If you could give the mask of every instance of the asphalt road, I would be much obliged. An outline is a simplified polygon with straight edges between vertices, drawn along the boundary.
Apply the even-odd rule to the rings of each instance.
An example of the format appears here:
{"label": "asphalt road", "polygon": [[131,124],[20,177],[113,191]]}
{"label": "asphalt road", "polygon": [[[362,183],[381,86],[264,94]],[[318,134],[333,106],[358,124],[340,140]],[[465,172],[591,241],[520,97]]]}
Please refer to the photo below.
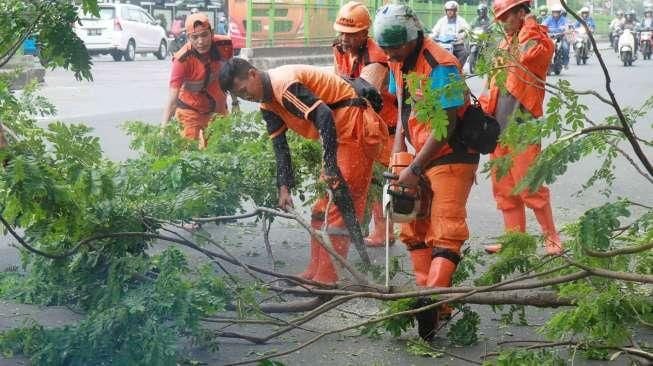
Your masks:
{"label": "asphalt road", "polygon": [[[151,57],[139,56],[135,62],[114,62],[108,57],[94,59],[94,82],[76,82],[71,73],[59,70],[48,72],[41,93],[52,101],[58,109],[57,120],[76,123],[83,122],[94,128],[94,133],[101,137],[102,146],[109,157],[118,161],[134,155],[128,148],[129,139],[119,127],[126,120],[139,120],[159,124],[167,92],[170,60],[159,61]],[[433,360],[411,356],[405,353],[402,346],[406,339],[394,340],[386,338],[378,343],[346,336],[330,337],[320,344],[283,359],[289,365],[309,364],[314,365],[419,365],[434,364]],[[587,209],[606,199],[596,187],[581,193],[582,184],[598,166],[600,160],[594,157],[571,166],[565,175],[551,186],[553,204],[559,226],[570,221]],[[653,61],[638,60],[633,67],[623,68],[612,51],[605,51],[605,58],[612,76],[612,86],[622,106],[639,107],[653,92]],[[489,183],[485,175],[479,172],[477,185],[473,188],[468,206],[471,237],[469,242],[471,246],[477,248],[501,233],[501,219],[494,206]],[[272,238],[277,258],[284,261],[288,272],[300,271],[306,261],[306,233],[281,221],[273,227]],[[193,350],[198,358],[215,365],[274,350],[281,351],[307,339],[308,333],[296,333],[268,346],[254,346],[241,342],[226,340],[218,355],[209,355],[198,349]],[[496,322],[497,316],[485,308],[482,312],[482,342],[476,347],[452,351],[474,358],[483,353],[486,345],[490,346],[501,340],[523,337],[534,337],[534,326],[504,328]],[[213,229],[215,233],[231,240],[234,252],[257,264],[266,264],[262,246],[253,247],[251,243],[260,241],[259,230],[252,227],[234,225]],[[32,316],[49,325],[76,320],[75,316],[60,309],[41,309],[4,303],[0,307],[0,328],[15,326],[26,316]],[[612,198],[628,195],[633,199],[651,205],[653,201],[652,187],[621,159],[617,165],[617,175]],[[604,95],[605,80],[594,55],[586,66],[573,65],[560,76],[570,82],[575,89],[596,91]],[[584,100],[590,108],[588,114],[595,122],[611,114],[610,108],[589,95]],[[328,328],[359,320],[345,313],[336,313],[318,320],[318,325]],[[9,247],[6,240],[0,243],[0,269],[18,262],[15,249]],[[635,124],[635,131],[642,137],[650,140],[653,136],[653,127],[648,120]],[[548,313],[537,310],[529,310],[529,322],[540,325]],[[370,303],[356,303],[350,309],[371,312]],[[480,92],[483,81],[472,79],[469,84],[475,92]],[[437,362],[453,365],[467,363],[446,357]],[[529,231],[536,233],[538,229],[533,216],[529,213]],[[405,255],[404,249],[399,244],[392,249],[395,255]],[[253,110],[257,107],[250,103],[243,103],[243,110]],[[372,253],[373,259],[382,260],[381,251]],[[0,365],[11,364],[16,361],[0,360]],[[550,77],[549,81],[555,82],[558,77]],[[43,125],[53,119],[43,119]],[[632,151],[624,145],[625,151]]]}

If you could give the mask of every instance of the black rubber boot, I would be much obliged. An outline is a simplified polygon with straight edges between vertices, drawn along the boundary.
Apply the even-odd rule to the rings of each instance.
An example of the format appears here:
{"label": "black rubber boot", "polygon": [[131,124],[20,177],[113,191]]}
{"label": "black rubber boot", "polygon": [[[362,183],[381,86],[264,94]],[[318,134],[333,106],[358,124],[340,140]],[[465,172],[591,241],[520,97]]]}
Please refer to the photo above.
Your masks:
{"label": "black rubber boot", "polygon": [[[417,321],[418,331],[419,336],[423,339],[428,342],[432,340],[439,326],[438,313],[439,306],[416,314],[415,317]],[[423,307],[433,303],[432,299],[426,298],[419,298],[415,304],[415,308]]]}

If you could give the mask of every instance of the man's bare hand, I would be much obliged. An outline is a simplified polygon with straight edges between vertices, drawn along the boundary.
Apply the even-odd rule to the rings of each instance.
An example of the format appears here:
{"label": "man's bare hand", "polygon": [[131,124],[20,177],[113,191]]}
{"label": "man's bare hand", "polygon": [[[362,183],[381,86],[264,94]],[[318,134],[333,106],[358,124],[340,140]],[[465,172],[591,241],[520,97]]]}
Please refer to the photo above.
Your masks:
{"label": "man's bare hand", "polygon": [[294,208],[294,206],[289,188],[286,186],[281,186],[279,189],[279,199],[278,204],[279,208],[280,208],[285,211],[288,211]]}

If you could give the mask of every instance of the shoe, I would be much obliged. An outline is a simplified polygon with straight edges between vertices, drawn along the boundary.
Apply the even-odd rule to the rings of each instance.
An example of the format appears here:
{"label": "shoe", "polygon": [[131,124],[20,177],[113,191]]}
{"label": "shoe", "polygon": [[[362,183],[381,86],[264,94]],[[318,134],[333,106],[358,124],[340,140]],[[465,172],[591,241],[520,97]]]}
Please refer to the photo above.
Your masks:
{"label": "shoe", "polygon": [[488,245],[484,246],[484,251],[488,254],[496,254],[501,251],[502,245],[500,244],[494,244],[492,245]]}

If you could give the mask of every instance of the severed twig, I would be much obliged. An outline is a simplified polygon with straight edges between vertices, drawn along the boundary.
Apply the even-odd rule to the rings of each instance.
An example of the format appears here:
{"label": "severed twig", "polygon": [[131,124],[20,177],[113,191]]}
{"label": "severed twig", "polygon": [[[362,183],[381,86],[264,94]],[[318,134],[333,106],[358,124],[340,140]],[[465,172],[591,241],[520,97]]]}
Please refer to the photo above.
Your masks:
{"label": "severed twig", "polygon": [[261,221],[264,242],[266,251],[269,259],[270,259],[272,268],[276,269],[276,261],[273,254],[271,245],[269,235],[271,228],[272,220],[265,213],[262,216],[262,223]]}

